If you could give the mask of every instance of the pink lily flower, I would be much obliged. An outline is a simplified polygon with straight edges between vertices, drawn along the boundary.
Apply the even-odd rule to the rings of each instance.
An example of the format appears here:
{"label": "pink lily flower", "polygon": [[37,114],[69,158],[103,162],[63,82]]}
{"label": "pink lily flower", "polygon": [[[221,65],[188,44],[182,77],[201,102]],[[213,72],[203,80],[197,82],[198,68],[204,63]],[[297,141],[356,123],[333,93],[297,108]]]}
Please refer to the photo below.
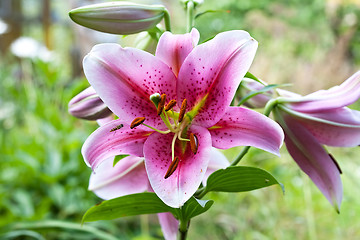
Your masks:
{"label": "pink lily flower", "polygon": [[[148,191],[153,191],[150,185],[145,168],[144,159],[139,157],[129,156],[121,160],[113,167],[113,157],[106,160],[96,169],[96,173],[93,172],[90,177],[89,186],[89,190],[93,191],[99,197],[106,200],[126,195]],[[179,222],[171,213],[158,213],[158,217],[164,236],[166,240],[175,240],[177,235]],[[212,147],[208,169],[207,169],[203,183],[207,180],[208,176],[213,172],[221,168],[225,168],[229,166],[229,163],[224,155]]]}
{"label": "pink lily flower", "polygon": [[358,100],[360,96],[360,70],[340,85],[327,90],[321,90],[305,96],[301,96],[290,92],[278,89],[281,96],[279,102],[274,111],[276,120],[282,127],[285,133],[285,143],[290,154],[300,167],[312,180],[328,200],[335,208],[338,212],[342,199],[342,185],[340,176],[341,172],[339,166],[331,154],[328,153],[322,145],[341,147],[352,147],[360,145],[360,112],[345,107],[351,104]]}
{"label": "pink lily flower", "polygon": [[258,44],[246,31],[232,31],[221,33],[208,42],[197,46],[200,34],[195,28],[190,33],[182,35],[174,35],[167,31],[161,36],[155,55],[133,48],[123,48],[116,44],[101,44],[94,47],[84,60],[84,71],[88,81],[111,111],[122,119],[115,120],[97,129],[85,142],[82,151],[86,163],[94,170],[105,160],[116,155],[127,154],[145,158],[145,167],[152,188],[162,201],[171,207],[179,208],[194,194],[203,179],[209,163],[212,146],[223,149],[244,145],[253,146],[278,155],[283,138],[283,131],[274,121],[254,111],[239,107],[229,107],[231,101],[238,85],[252,63]]}

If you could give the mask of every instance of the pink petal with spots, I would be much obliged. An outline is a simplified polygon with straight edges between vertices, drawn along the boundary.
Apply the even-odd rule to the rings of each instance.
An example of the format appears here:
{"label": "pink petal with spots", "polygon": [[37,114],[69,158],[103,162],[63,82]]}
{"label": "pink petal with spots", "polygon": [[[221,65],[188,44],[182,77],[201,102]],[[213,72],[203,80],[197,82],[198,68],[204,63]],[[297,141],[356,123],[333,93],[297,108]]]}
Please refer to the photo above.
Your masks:
{"label": "pink petal with spots", "polygon": [[176,76],[178,75],[181,66],[185,59],[188,55],[198,43],[200,36],[198,30],[194,28],[190,33],[182,34],[181,35],[177,34],[173,34],[170,32],[166,32],[160,37],[155,56],[160,59],[170,67]]}
{"label": "pink petal with spots", "polygon": [[[148,128],[141,126],[134,129],[130,129],[129,125],[124,124],[122,120],[114,120],[100,127],[89,136],[85,142],[82,148],[82,154],[84,158],[86,164],[94,170],[100,163],[109,158],[118,155],[131,154],[139,157],[143,157],[143,147],[144,143],[147,138],[152,132]],[[114,131],[110,131],[122,124],[123,126],[122,128]]]}
{"label": "pink petal with spots", "polygon": [[146,172],[144,164],[144,159],[138,157],[130,156],[120,160],[114,167],[113,164],[114,160],[112,157],[107,159],[96,169],[96,173],[93,172],[90,177],[89,186],[89,190],[94,192],[99,197],[106,200],[115,198],[126,195],[143,192],[149,190],[149,183]]}
{"label": "pink petal with spots", "polygon": [[321,90],[305,96],[294,100],[300,102],[292,103],[290,104],[291,108],[297,111],[306,112],[312,112],[323,111],[343,107],[352,104],[360,98],[360,70],[348,79],[338,86],[336,86],[327,90]]}
{"label": "pink petal with spots", "polygon": [[297,118],[299,122],[303,124],[321,144],[324,144],[329,146],[344,147],[354,147],[360,145],[360,112],[345,107],[332,110],[315,113],[307,113],[306,115],[312,118]]}
{"label": "pink petal with spots", "polygon": [[156,113],[156,108],[149,98],[153,93],[166,93],[170,100],[176,97],[175,89],[176,79],[169,67],[160,60],[149,53],[137,49],[129,48],[123,48],[117,44],[100,44],[95,46],[89,54],[84,59],[84,72],[89,82],[110,110],[130,125],[133,118],[147,116],[147,123],[158,128],[164,125],[161,119]]}
{"label": "pink petal with spots", "polygon": [[[211,138],[207,129],[197,126],[192,126],[188,131],[195,134],[198,140],[198,149],[196,155],[191,151],[189,142],[181,142],[176,139],[175,156],[179,157],[180,161],[177,168],[171,176],[166,179],[164,177],[172,160],[172,154],[171,145],[174,134],[170,133],[165,135],[156,132],[149,136],[144,145],[145,165],[151,185],[154,191],[163,202],[171,207],[178,208],[182,206],[195,192],[199,186],[203,178],[208,165],[211,151]],[[185,143],[184,149],[182,149],[182,143]]]}
{"label": "pink petal with spots", "polygon": [[157,214],[159,221],[165,240],[176,240],[178,231],[179,222],[171,213],[167,212],[163,213],[159,213]]}
{"label": "pink petal with spots", "polygon": [[269,118],[255,111],[239,107],[228,107],[225,114],[219,122],[209,129],[211,134],[212,144],[215,148],[226,149],[237,146],[252,146],[267,151],[276,155],[279,155],[279,149],[283,143],[284,135],[280,126],[275,122]]}
{"label": "pink petal with spots", "polygon": [[306,128],[305,128],[295,120],[286,116],[284,119],[277,113],[276,117],[282,125],[286,135],[285,140],[286,146],[290,154],[299,166],[312,180],[328,200],[335,208],[338,212],[342,199],[342,185],[339,170],[337,166],[325,150]]}
{"label": "pink petal with spots", "polygon": [[188,104],[187,110],[195,109],[193,115],[197,115],[193,123],[206,127],[210,127],[219,120],[225,111],[226,107],[230,105],[236,90],[241,80],[248,70],[254,58],[257,47],[257,43],[246,31],[232,31],[220,33],[211,40],[194,48],[185,60],[180,70],[177,85],[178,103],[181,103],[186,97]]}
{"label": "pink petal with spots", "polygon": [[202,182],[205,187],[206,185],[206,183],[209,176],[214,172],[220,169],[224,169],[228,167],[230,165],[229,162],[223,153],[222,153],[218,150],[214,148],[212,148],[211,153],[209,164],[203,179]]}

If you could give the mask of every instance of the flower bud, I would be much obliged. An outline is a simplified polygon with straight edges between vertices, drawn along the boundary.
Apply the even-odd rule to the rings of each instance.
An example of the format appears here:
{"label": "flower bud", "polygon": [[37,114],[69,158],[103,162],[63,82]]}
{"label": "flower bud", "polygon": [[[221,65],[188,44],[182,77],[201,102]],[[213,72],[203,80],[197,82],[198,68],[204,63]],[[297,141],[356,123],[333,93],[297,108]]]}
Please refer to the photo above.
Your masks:
{"label": "flower bud", "polygon": [[70,100],[68,107],[69,113],[75,117],[88,120],[95,120],[104,118],[110,116],[112,113],[99,97],[93,88],[89,87],[80,93]]}
{"label": "flower bud", "polygon": [[70,18],[79,25],[99,31],[109,33],[125,35],[138,33],[155,27],[162,19],[166,11],[165,7],[161,5],[143,5],[126,2],[107,2],[105,3],[95,4],[82,7],[71,10],[69,13]]}
{"label": "flower bud", "polygon": [[[263,89],[266,85],[262,84],[259,82],[249,78],[244,78],[241,83],[240,88],[237,95],[238,99],[240,99],[252,92],[254,93]],[[250,108],[261,108],[265,107],[266,103],[271,99],[274,93],[273,89],[265,92],[256,95],[247,100],[244,104],[246,106]]]}

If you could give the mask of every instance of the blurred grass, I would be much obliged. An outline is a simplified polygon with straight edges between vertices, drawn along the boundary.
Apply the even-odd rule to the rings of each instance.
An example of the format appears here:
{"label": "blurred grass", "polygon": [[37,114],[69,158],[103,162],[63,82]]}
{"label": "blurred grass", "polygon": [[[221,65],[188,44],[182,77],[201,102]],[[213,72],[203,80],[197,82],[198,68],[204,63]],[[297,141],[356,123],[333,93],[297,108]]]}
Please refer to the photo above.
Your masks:
{"label": "blurred grass", "polygon": [[[67,113],[67,101],[89,85],[83,77],[71,78],[70,50],[74,43],[67,16],[62,16],[65,24],[55,23],[52,29],[55,57],[51,62],[16,58],[9,53],[0,58],[0,185],[0,234],[0,238],[13,239],[100,239],[108,233],[120,239],[160,239],[161,233],[155,217],[136,217],[86,224],[87,228],[79,228],[82,215],[88,208],[100,201],[87,187],[90,171],[83,162],[80,149],[87,136],[96,128],[96,124],[75,119]],[[225,11],[206,14],[198,19],[197,26],[205,40],[221,31],[235,29],[246,29],[261,43],[252,70],[254,74],[269,82],[292,82],[297,90],[304,92],[339,84],[359,68],[360,59],[359,28],[359,9],[352,5],[344,5],[334,12],[329,7],[329,2],[307,0],[277,1],[226,0],[222,1],[206,1],[202,9],[221,9]],[[285,196],[277,186],[241,194],[212,194],[205,197],[215,199],[215,204],[207,213],[195,218],[191,223],[189,239],[331,239],[356,239],[360,234],[360,212],[358,184],[360,177],[360,168],[358,164],[359,148],[330,149],[343,170],[344,198],[340,215],[336,214],[332,207],[311,182],[300,170],[284,150],[281,159],[253,148],[240,164],[260,167],[267,170],[285,185]],[[43,34],[40,26],[28,26],[23,32],[27,35],[41,40]],[[174,17],[175,31],[179,31],[184,22]],[[232,149],[225,152],[229,159],[233,159],[239,149]],[[64,15],[65,5],[57,3],[56,10]],[[355,24],[346,23],[348,17],[355,17]]]}

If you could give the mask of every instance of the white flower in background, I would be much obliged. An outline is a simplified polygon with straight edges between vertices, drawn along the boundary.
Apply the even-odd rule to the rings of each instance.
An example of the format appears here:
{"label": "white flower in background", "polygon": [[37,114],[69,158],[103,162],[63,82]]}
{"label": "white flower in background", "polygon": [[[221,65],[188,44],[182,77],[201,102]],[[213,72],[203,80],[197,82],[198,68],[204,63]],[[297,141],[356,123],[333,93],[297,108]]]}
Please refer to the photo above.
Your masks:
{"label": "white flower in background", "polygon": [[45,62],[49,62],[52,58],[53,56],[53,52],[49,51],[43,44],[36,40],[32,38],[28,37],[21,37],[17,39],[12,43],[10,48],[12,53],[16,56],[20,58],[40,59],[41,60]]}

